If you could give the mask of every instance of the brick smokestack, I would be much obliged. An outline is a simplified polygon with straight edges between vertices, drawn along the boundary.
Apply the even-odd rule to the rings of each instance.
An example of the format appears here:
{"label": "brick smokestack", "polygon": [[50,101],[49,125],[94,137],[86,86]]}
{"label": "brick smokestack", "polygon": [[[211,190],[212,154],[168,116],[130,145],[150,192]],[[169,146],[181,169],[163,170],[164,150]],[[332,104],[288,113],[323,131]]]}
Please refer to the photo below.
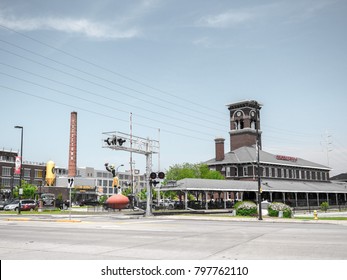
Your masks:
{"label": "brick smokestack", "polygon": [[71,112],[70,127],[70,133],[69,152],[68,175],[70,177],[76,177],[77,173],[76,171],[77,169],[77,112]]}
{"label": "brick smokestack", "polygon": [[216,138],[215,141],[215,151],[216,155],[215,159],[216,161],[220,161],[224,160],[225,156],[224,151],[224,143],[225,139],[223,138]]}

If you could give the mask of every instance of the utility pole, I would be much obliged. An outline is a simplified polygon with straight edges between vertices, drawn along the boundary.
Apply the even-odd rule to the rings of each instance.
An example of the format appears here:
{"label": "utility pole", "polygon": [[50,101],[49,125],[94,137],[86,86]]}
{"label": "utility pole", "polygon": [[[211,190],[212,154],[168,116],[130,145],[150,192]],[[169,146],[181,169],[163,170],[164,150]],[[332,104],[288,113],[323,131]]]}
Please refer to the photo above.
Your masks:
{"label": "utility pole", "polygon": [[259,215],[258,220],[263,220],[262,215],[262,208],[261,204],[262,200],[261,180],[260,175],[260,146],[259,127],[259,123],[260,125],[259,118],[259,111],[260,107],[258,102],[255,101],[254,103],[256,111],[256,136],[257,142],[256,140],[257,156],[257,171],[258,191],[258,199]]}
{"label": "utility pole", "polygon": [[329,133],[327,129],[324,135],[323,134],[324,139],[323,142],[324,140],[324,145],[323,149],[324,149],[326,153],[327,163],[328,168],[330,164],[330,162],[329,153],[333,151],[332,146],[332,135],[330,134]]}
{"label": "utility pole", "polygon": [[20,168],[19,173],[20,171],[19,186],[19,201],[18,210],[18,214],[21,214],[21,196],[23,191],[22,187],[23,169],[23,128],[24,130],[23,126],[15,126],[15,128],[20,129],[21,129],[21,144],[20,161]]}

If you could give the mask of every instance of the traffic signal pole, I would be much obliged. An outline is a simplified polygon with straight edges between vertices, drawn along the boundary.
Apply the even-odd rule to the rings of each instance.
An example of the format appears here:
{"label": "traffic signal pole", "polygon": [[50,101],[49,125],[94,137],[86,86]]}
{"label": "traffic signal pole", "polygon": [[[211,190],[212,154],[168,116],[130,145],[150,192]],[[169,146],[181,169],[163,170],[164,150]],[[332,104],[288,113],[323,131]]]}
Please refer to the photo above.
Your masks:
{"label": "traffic signal pole", "polygon": [[124,151],[132,153],[142,154],[146,156],[146,192],[147,190],[146,209],[145,216],[152,216],[152,193],[150,179],[150,175],[152,167],[152,154],[158,154],[159,150],[159,141],[153,140],[146,138],[137,137],[130,134],[115,131],[113,132],[108,132],[102,133],[106,136],[102,140],[102,147],[120,151]]}

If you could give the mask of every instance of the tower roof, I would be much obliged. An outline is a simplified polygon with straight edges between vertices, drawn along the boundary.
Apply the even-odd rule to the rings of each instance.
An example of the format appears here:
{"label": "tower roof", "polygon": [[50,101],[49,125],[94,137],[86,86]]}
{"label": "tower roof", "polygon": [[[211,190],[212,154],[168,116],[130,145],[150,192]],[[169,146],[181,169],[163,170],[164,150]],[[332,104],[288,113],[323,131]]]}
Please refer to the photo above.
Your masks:
{"label": "tower roof", "polygon": [[255,107],[257,104],[259,107],[259,109],[264,105],[255,100],[244,100],[242,101],[236,102],[229,104],[226,105],[229,109],[245,107]]}

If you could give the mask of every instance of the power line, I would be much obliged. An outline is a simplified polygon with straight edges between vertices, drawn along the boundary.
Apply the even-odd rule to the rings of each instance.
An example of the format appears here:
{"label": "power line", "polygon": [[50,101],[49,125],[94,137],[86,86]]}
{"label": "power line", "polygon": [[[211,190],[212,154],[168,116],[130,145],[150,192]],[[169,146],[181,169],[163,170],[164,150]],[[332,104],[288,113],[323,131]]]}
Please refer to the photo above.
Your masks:
{"label": "power line", "polygon": [[[102,77],[88,72],[72,66],[61,62],[56,60],[42,55],[35,52],[2,39],[0,39],[1,42],[25,51],[37,56],[51,61],[55,63],[74,70],[100,80],[105,81],[112,84],[117,86],[140,94],[162,102],[170,104],[184,109],[189,110],[189,112],[193,111],[200,114],[207,115],[208,115],[213,118],[217,118],[216,117],[215,115],[208,114],[208,112],[202,112],[194,110],[192,108],[184,106],[185,105],[178,105],[178,104],[150,94],[132,88],[113,81],[111,81]],[[180,112],[178,112],[188,116],[192,117],[192,115],[186,113]],[[152,104],[154,102],[150,102],[142,99],[143,102],[151,103]],[[129,96],[134,97],[128,94],[125,95]]]}
{"label": "power line", "polygon": [[[114,107],[107,105],[94,101],[71,94],[49,87],[21,78],[11,75],[7,73],[0,72],[0,74],[16,79],[21,81],[53,91],[78,99],[100,106],[129,114],[129,112],[119,108],[115,109]],[[161,113],[153,111],[121,101],[111,98],[106,98],[118,103],[124,104],[128,106],[134,107],[148,112],[166,117],[170,117],[171,119],[175,119],[186,123],[190,123],[196,125],[200,125],[194,122],[174,117]],[[87,90],[83,90],[79,88],[63,83],[59,82],[43,76],[28,72],[26,70],[11,66],[0,62],[0,64],[10,67],[41,78],[47,79],[54,82],[76,89],[84,93],[86,92],[95,96],[104,97],[100,95]],[[136,115],[145,119],[157,122],[180,128],[183,127],[179,126],[148,117],[140,114],[136,114]],[[212,127],[204,126],[206,128],[213,129],[211,130],[222,131]],[[194,131],[200,133],[200,131],[192,130],[190,127],[189,131]]]}
{"label": "power line", "polygon": [[[172,111],[186,116],[191,117],[196,119],[196,117],[190,114],[185,113],[162,105],[156,104],[152,102],[145,99],[140,98],[136,96],[133,96],[118,90],[113,89],[107,86],[89,80],[73,74],[39,62],[24,56],[18,54],[8,50],[0,48],[0,50],[21,58],[31,62],[53,70],[75,78],[79,79],[83,81],[103,88],[123,95],[123,96],[130,97],[143,102],[147,103],[151,105],[156,105],[169,111]],[[107,80],[86,72],[59,62],[55,60],[46,57],[25,49],[21,47],[14,45],[15,46],[45,59],[50,60],[54,62],[77,71],[97,78],[102,79],[113,84],[118,85],[118,84],[111,81]],[[221,126],[221,123],[216,123],[206,119],[198,118],[204,121],[216,125]],[[1,38],[0,41],[4,41]],[[134,90],[140,93],[140,91]],[[124,87],[128,89],[130,88]]]}
{"label": "power line", "polygon": [[[3,85],[0,84],[0,88],[1,87],[5,89],[13,91],[29,96],[40,99],[57,104],[71,108],[77,109],[83,111],[93,114],[108,118],[117,120],[123,122],[128,123],[129,121],[118,118],[105,114],[90,110],[81,107],[68,104],[48,98],[40,96],[30,93],[17,89],[14,89],[7,86]],[[164,129],[160,130],[170,134],[187,137],[188,138],[195,139],[207,142],[210,142],[210,140],[190,135],[184,134],[185,133],[174,132],[170,130]],[[158,128],[141,123],[134,123],[140,126],[147,127],[153,129],[158,130]],[[187,129],[182,127],[178,127],[186,130],[192,131],[191,129]],[[206,135],[204,132],[197,131],[197,133],[200,133]]]}
{"label": "power line", "polygon": [[[182,97],[157,88],[139,81],[129,77],[123,74],[121,74],[105,67],[101,66],[97,64],[75,55],[50,45],[46,43],[25,34],[13,29],[6,26],[0,24],[0,27],[7,30],[17,34],[32,41],[54,50],[68,56],[92,66],[113,74],[122,78],[138,84],[140,85],[167,95],[189,103],[190,104],[212,111],[219,113],[221,113],[220,112],[214,109],[200,104],[194,101],[192,101]],[[205,114],[207,113],[205,112],[199,112]],[[193,109],[189,108],[187,109],[191,110]]]}

